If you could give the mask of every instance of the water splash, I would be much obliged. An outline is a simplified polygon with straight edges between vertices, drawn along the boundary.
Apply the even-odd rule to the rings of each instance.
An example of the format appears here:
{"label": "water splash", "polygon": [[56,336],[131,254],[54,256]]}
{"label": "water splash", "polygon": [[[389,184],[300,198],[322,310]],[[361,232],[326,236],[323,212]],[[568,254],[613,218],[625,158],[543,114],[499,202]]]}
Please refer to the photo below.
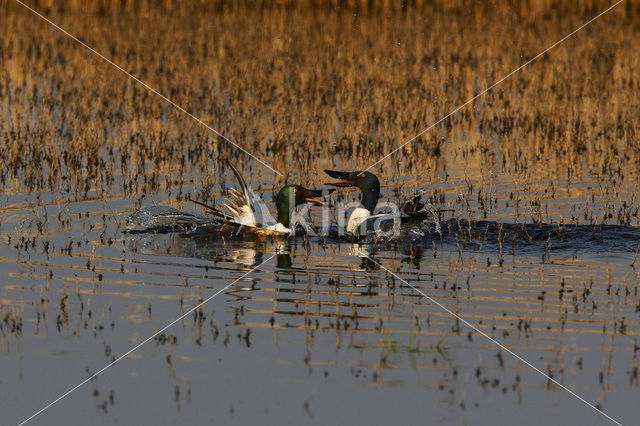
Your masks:
{"label": "water splash", "polygon": [[151,206],[144,206],[130,216],[128,222],[126,230],[129,233],[165,233],[172,232],[197,233],[201,228],[218,223],[218,219],[197,215],[183,211],[173,207],[160,205],[155,205]]}

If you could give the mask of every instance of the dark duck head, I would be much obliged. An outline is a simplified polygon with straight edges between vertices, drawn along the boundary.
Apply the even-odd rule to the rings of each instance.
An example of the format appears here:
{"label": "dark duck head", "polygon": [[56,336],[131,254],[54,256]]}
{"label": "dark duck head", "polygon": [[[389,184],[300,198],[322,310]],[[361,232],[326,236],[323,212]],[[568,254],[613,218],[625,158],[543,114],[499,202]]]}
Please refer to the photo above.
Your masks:
{"label": "dark duck head", "polygon": [[354,171],[350,172],[330,170],[325,169],[325,173],[332,177],[340,180],[326,184],[338,187],[355,187],[359,188],[362,194],[361,204],[366,209],[371,213],[372,215],[379,200],[380,192],[380,182],[376,175],[367,171]]}
{"label": "dark duck head", "polygon": [[[298,185],[287,185],[280,190],[276,196],[276,200],[277,218],[278,222],[287,228],[290,228],[290,222],[294,209],[298,206],[307,203],[311,203],[315,205],[322,205],[325,203],[317,197],[323,197],[323,191],[308,189]],[[333,189],[325,190],[326,193],[331,193]]]}

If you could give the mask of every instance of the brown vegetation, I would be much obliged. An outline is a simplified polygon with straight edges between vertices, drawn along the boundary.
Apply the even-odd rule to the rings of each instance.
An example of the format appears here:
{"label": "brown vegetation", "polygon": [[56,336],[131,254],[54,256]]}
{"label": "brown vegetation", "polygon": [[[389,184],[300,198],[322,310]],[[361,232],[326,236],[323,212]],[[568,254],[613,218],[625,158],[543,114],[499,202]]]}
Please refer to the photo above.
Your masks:
{"label": "brown vegetation", "polygon": [[[403,8],[396,2],[353,1],[212,2],[40,1],[30,3],[50,19],[285,174],[287,179],[312,184],[321,184],[323,167],[359,168],[368,166],[609,6],[609,2],[505,2],[468,6],[463,1],[410,2]],[[196,188],[202,200],[219,191],[222,177],[218,159],[233,157],[254,181],[279,186],[283,179],[276,176],[18,4],[6,1],[0,7],[5,18],[0,33],[0,121],[1,125],[0,182],[6,191],[62,190],[80,199],[90,191],[141,196],[157,191],[171,191],[171,198],[183,199],[185,187]],[[638,3],[626,2],[421,137],[374,170],[390,185],[399,179],[421,185],[443,181],[484,182],[490,175],[517,188],[520,182],[580,178],[636,181],[640,154],[639,60],[634,41],[638,39]],[[550,192],[554,184],[540,189]]]}

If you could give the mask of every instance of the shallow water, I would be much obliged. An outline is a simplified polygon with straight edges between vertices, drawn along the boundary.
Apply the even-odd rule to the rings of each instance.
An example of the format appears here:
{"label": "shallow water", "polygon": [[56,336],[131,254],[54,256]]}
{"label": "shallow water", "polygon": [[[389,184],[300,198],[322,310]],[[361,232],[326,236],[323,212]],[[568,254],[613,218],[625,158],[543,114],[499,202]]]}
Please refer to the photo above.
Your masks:
{"label": "shallow water", "polygon": [[[596,412],[423,297],[385,269],[402,278],[623,423],[630,422],[637,389],[638,275],[636,260],[640,228],[627,225],[513,224],[508,218],[470,222],[457,216],[442,221],[442,235],[433,232],[412,242],[360,245],[315,237],[280,241],[232,241],[212,236],[123,232],[134,201],[126,198],[77,202],[55,201],[56,194],[41,195],[41,207],[35,207],[26,193],[4,197],[1,256],[2,264],[2,407],[7,423],[19,422],[225,286],[229,288],[42,414],[39,422],[235,422],[345,422],[357,416],[370,423],[388,423],[398,418],[453,423],[510,423],[515,415],[523,423],[538,423],[541,410],[551,418],[590,423],[605,422]],[[37,229],[43,217],[48,217],[45,228]]]}
{"label": "shallow water", "polygon": [[[41,424],[274,423],[611,424],[578,396],[625,425],[637,422],[640,249],[637,67],[635,8],[609,16],[474,103],[373,170],[382,179],[382,201],[395,203],[420,192],[443,214],[437,227],[431,222],[403,240],[362,245],[323,236],[275,240],[237,240],[186,232],[207,213],[185,200],[190,196],[209,204],[235,182],[222,160],[230,158],[273,211],[273,194],[284,181],[318,187],[328,180],[322,169],[362,169],[433,122],[593,16],[600,6],[557,2],[518,12],[510,2],[485,8],[434,2],[434,10],[356,13],[312,7],[255,8],[252,2],[154,4],[71,2],[52,7],[47,1],[33,4],[74,33],[287,175],[279,178],[168,106],[18,5],[2,3],[1,49],[0,112],[0,403],[3,425],[20,423],[68,391],[73,391],[32,420]],[[161,233],[128,231],[128,218],[143,205],[163,205],[189,213],[178,218],[189,227],[173,232],[159,223]],[[334,205],[359,199],[356,191],[341,190],[331,195]],[[459,319],[464,319],[522,358],[518,359]],[[532,367],[548,374],[577,395],[562,389]],[[310,220],[319,224],[322,212],[312,207]],[[80,387],[73,388],[106,367],[104,371]]]}

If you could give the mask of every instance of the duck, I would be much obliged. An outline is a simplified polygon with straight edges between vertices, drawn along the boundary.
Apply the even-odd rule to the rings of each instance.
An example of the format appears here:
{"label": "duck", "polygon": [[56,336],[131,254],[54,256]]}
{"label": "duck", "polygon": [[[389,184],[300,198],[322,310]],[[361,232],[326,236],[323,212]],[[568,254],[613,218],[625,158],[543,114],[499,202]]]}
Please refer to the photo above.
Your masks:
{"label": "duck", "polygon": [[[353,210],[349,217],[346,228],[346,233],[351,236],[363,236],[374,230],[387,229],[391,226],[398,226],[394,219],[394,215],[389,213],[374,214],[380,195],[380,181],[376,175],[366,170],[348,171],[341,171],[325,169],[325,173],[338,181],[330,182],[326,184],[337,187],[357,187],[362,193],[360,205]],[[435,212],[433,209],[425,210],[426,202],[422,200],[422,195],[416,195],[405,201],[398,210],[400,222],[419,221],[432,217]]]}
{"label": "duck", "polygon": [[[259,236],[283,236],[295,234],[295,227],[291,224],[294,211],[297,206],[307,203],[314,205],[321,206],[326,203],[319,198],[334,192],[335,188],[330,188],[322,190],[314,189],[309,189],[299,185],[287,185],[281,188],[275,197],[276,213],[277,220],[271,225],[265,224],[266,220],[274,221],[259,197],[253,193],[240,173],[228,160],[226,163],[235,176],[240,186],[240,190],[233,188],[229,190],[229,194],[225,199],[225,203],[219,208],[191,199],[190,201],[203,207],[219,222],[212,226],[218,232],[224,235],[240,235],[253,234]],[[263,219],[258,220],[257,211]]]}

